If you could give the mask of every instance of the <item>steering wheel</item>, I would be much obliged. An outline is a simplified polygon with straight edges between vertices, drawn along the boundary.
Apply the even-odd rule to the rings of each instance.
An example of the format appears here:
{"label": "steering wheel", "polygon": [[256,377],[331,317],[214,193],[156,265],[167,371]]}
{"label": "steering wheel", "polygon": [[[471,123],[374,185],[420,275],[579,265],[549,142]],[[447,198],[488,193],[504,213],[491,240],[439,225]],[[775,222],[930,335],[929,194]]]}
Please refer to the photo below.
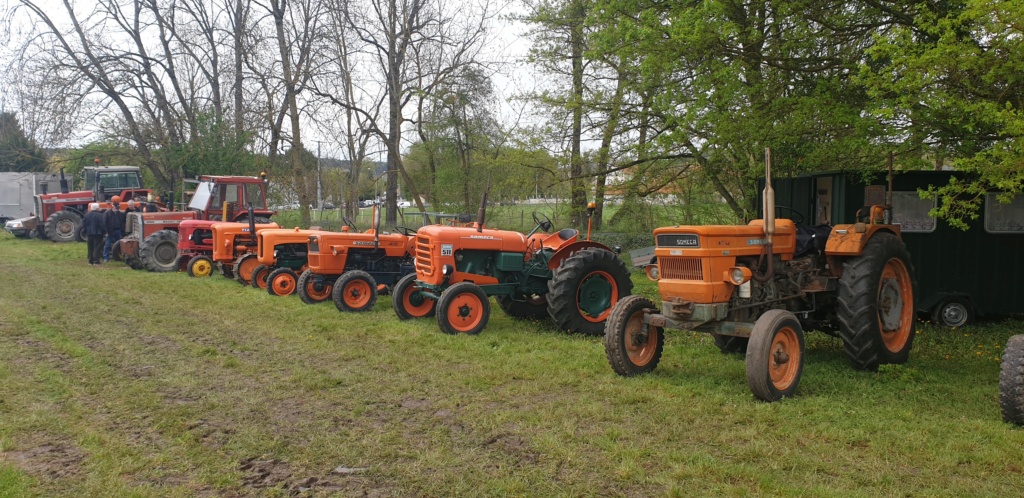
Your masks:
{"label": "steering wheel", "polygon": [[402,226],[396,226],[398,225],[394,226],[396,232],[402,233],[403,235],[407,236],[411,236],[416,234],[416,230],[408,227]]}
{"label": "steering wheel", "polygon": [[355,222],[354,222],[345,216],[343,216],[342,219],[345,224],[346,225],[350,227],[350,230],[355,231],[356,227]]}
{"label": "steering wheel", "polygon": [[790,207],[781,205],[775,205],[776,214],[776,218],[783,218],[780,216],[780,212],[787,212],[792,215],[787,218],[791,220],[797,225],[801,225],[804,220],[804,215],[800,212]]}
{"label": "steering wheel", "polygon": [[553,226],[553,224],[549,217],[541,213],[534,211],[532,214],[532,218],[535,223],[546,233],[550,232]]}

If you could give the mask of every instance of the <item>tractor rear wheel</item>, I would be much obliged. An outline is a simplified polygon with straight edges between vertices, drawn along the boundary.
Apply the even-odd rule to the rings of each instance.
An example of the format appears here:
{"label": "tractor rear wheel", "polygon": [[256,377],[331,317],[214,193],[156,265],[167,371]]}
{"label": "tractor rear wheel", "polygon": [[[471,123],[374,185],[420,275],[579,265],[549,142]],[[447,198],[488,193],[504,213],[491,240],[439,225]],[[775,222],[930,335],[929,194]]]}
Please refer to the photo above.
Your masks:
{"label": "tractor rear wheel", "polygon": [[298,277],[294,270],[285,267],[275,269],[269,273],[266,280],[268,293],[277,296],[285,296],[290,295],[296,291]]}
{"label": "tractor rear wheel", "polygon": [[400,279],[394,287],[392,294],[392,300],[393,308],[397,316],[401,320],[405,320],[415,318],[426,318],[435,316],[437,301],[422,294],[419,287],[416,282],[416,273],[411,273]]}
{"label": "tractor rear wheel", "polygon": [[315,304],[320,303],[332,298],[333,285],[331,281],[336,280],[326,276],[319,278],[308,269],[300,274],[297,284],[297,292],[303,303],[310,304]]}
{"label": "tractor rear wheel", "polygon": [[630,295],[633,286],[627,267],[615,254],[608,250],[597,248],[585,248],[566,258],[554,272],[554,276],[548,283],[548,292],[546,296],[549,314],[560,328],[569,332],[579,332],[589,335],[598,336],[604,333],[604,324],[612,309],[620,299]]}
{"label": "tractor rear wheel", "polygon": [[860,370],[876,370],[880,364],[904,363],[908,360],[915,333],[915,321],[913,271],[909,254],[901,240],[893,234],[882,232],[874,235],[865,245],[862,254],[845,262],[839,284],[838,305],[839,332],[844,344],[844,349],[853,367]]}
{"label": "tractor rear wheel", "polygon": [[730,336],[717,334],[711,334],[715,344],[723,354],[745,354],[747,350],[749,339],[745,337]]}
{"label": "tractor rear wheel", "polygon": [[268,285],[268,278],[271,271],[267,265],[261,264],[252,270],[249,280],[251,286],[258,289],[267,289]]}
{"label": "tractor rear wheel", "polygon": [[187,262],[186,270],[189,276],[194,277],[207,277],[212,275],[214,266],[213,262],[209,257],[200,255],[192,258]]}
{"label": "tractor rear wheel", "polygon": [[368,272],[355,270],[344,273],[333,285],[332,298],[335,305],[340,312],[360,312],[372,310],[377,300],[377,282]]}
{"label": "tractor rear wheel", "polygon": [[547,306],[546,299],[542,296],[532,295],[528,296],[520,295],[518,296],[496,296],[495,298],[501,309],[509,316],[518,319],[544,319],[548,317]]}
{"label": "tractor rear wheel", "polygon": [[1000,393],[1000,408],[1004,421],[1018,425],[1024,425],[1024,335],[1016,335],[1009,338],[1005,348],[1001,366],[999,383]]}
{"label": "tractor rear wheel", "polygon": [[621,376],[635,376],[653,371],[661,360],[664,344],[664,328],[649,325],[645,330],[643,324],[644,314],[650,311],[656,311],[656,307],[652,301],[641,296],[626,296],[614,306],[605,324],[604,344],[606,356],[613,370]]}
{"label": "tractor rear wheel", "polygon": [[79,233],[83,226],[82,217],[73,211],[61,210],[50,215],[44,223],[43,230],[47,239],[52,241],[61,243],[74,241],[78,239]]}
{"label": "tractor rear wheel", "polygon": [[171,230],[160,230],[148,236],[139,246],[139,258],[146,269],[155,272],[167,272],[177,270],[178,248],[178,232]]}
{"label": "tractor rear wheel", "polygon": [[233,266],[235,279],[242,285],[250,285],[253,272],[259,264],[256,254],[251,253],[246,253],[237,258]]}
{"label": "tractor rear wheel", "polygon": [[471,282],[460,282],[450,287],[443,292],[438,300],[436,318],[442,332],[449,334],[478,334],[486,327],[490,314],[490,306],[488,297],[481,287]]}
{"label": "tractor rear wheel", "polygon": [[804,335],[798,319],[790,312],[783,310],[769,310],[756,321],[752,330],[746,354],[746,375],[748,386],[756,398],[770,403],[793,395],[799,384],[803,369]]}

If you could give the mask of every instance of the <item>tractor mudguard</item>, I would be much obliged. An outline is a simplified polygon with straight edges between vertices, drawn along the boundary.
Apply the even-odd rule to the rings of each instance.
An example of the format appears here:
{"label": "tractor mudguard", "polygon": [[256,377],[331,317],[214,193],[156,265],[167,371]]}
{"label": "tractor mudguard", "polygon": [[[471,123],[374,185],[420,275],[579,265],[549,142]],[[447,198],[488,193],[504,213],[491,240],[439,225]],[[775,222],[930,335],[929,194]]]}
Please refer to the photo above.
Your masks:
{"label": "tractor mudguard", "polygon": [[861,254],[865,245],[875,233],[881,231],[891,233],[900,238],[900,230],[898,226],[892,225],[869,224],[857,223],[857,224],[834,225],[827,242],[825,252],[827,256],[856,256]]}
{"label": "tractor mudguard", "polygon": [[561,262],[576,252],[586,248],[594,247],[614,252],[605,245],[597,242],[584,240],[585,241],[579,241],[563,246],[554,253],[548,262],[549,269],[553,271],[558,268]]}

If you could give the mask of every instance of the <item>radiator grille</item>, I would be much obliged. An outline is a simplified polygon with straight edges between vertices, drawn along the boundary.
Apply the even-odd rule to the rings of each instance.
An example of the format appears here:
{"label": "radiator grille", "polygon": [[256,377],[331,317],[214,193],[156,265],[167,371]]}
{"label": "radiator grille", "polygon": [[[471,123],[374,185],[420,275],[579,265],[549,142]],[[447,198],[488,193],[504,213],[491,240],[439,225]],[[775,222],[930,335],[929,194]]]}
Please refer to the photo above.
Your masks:
{"label": "radiator grille", "polygon": [[415,267],[417,272],[424,275],[433,275],[432,260],[432,256],[431,258],[429,239],[424,237],[417,237],[415,249]]}
{"label": "radiator grille", "polygon": [[661,278],[666,279],[691,280],[704,280],[702,260],[700,258],[684,257],[659,257],[658,262]]}

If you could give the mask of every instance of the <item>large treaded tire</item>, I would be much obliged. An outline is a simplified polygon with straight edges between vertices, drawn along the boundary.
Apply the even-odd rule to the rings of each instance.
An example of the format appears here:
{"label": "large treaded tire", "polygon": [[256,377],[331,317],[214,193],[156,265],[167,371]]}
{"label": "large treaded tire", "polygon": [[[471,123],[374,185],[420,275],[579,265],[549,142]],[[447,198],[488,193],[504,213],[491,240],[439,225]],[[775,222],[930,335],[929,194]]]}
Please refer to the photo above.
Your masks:
{"label": "large treaded tire", "polygon": [[718,334],[711,334],[715,344],[722,354],[745,354],[749,343],[749,338],[743,337],[722,335]]}
{"label": "large treaded tire", "polygon": [[[548,292],[546,296],[549,315],[561,329],[569,332],[597,336],[604,334],[606,319],[618,301],[631,294],[633,284],[630,278],[628,269],[623,261],[610,251],[593,247],[583,249],[565,259],[555,271],[553,277],[548,283]],[[597,313],[586,313],[583,308],[596,306],[594,305],[607,304]]]}
{"label": "large treaded tire", "polygon": [[43,229],[47,239],[59,243],[78,241],[79,233],[83,227],[82,217],[72,211],[63,210],[54,213],[48,217],[44,224]]}
{"label": "large treaded tire", "polygon": [[774,309],[766,312],[757,319],[752,330],[746,354],[746,377],[748,386],[756,398],[769,403],[794,395],[802,375],[804,351],[804,335],[798,319],[789,311]]}
{"label": "large treaded tire", "polygon": [[178,270],[178,232],[171,230],[160,230],[145,238],[139,248],[139,258],[146,269],[153,272],[169,272]]}
{"label": "large treaded tire", "polygon": [[332,298],[333,286],[330,282],[337,279],[332,279],[328,276],[322,277],[322,283],[318,284],[316,276],[309,268],[300,274],[297,285],[297,292],[302,302],[310,305],[324,302]]}
{"label": "large treaded tire", "polygon": [[1016,335],[1009,338],[1005,348],[1000,371],[999,386],[1000,392],[999,396],[1001,413],[1004,421],[1018,425],[1024,425],[1024,335]]}
{"label": "large treaded tire", "polygon": [[515,296],[494,296],[500,308],[509,316],[516,319],[545,319],[549,316],[547,309],[547,303],[543,296]]}
{"label": "large treaded tire", "polygon": [[419,287],[416,284],[416,273],[410,273],[399,280],[393,288],[392,297],[393,308],[397,317],[401,320],[406,320],[416,318],[426,318],[435,317],[437,301],[423,296],[418,291]]}
{"label": "large treaded tire", "polygon": [[376,303],[378,295],[376,281],[370,274],[364,271],[354,270],[345,273],[338,278],[334,284],[331,297],[337,309],[342,312],[360,312],[371,311]]}
{"label": "large treaded tire", "polygon": [[[909,254],[901,240],[892,233],[881,232],[875,234],[866,244],[861,255],[850,259],[844,263],[842,276],[839,282],[838,307],[839,332],[844,344],[844,349],[852,366],[859,370],[876,370],[880,364],[904,363],[908,360],[915,334],[914,287],[914,276]],[[885,315],[898,322],[898,326],[887,333],[884,329]],[[886,304],[890,301],[895,287],[899,300],[898,309]],[[900,317],[891,317],[893,308]],[[890,275],[883,279],[883,274]]]}
{"label": "large treaded tire", "polygon": [[634,338],[642,329],[644,312],[657,312],[656,307],[652,301],[641,296],[626,296],[615,305],[605,323],[604,344],[606,356],[612,369],[621,376],[633,376],[652,372],[657,366],[663,353],[664,343],[664,329],[660,327],[649,327],[648,334],[643,342]]}

